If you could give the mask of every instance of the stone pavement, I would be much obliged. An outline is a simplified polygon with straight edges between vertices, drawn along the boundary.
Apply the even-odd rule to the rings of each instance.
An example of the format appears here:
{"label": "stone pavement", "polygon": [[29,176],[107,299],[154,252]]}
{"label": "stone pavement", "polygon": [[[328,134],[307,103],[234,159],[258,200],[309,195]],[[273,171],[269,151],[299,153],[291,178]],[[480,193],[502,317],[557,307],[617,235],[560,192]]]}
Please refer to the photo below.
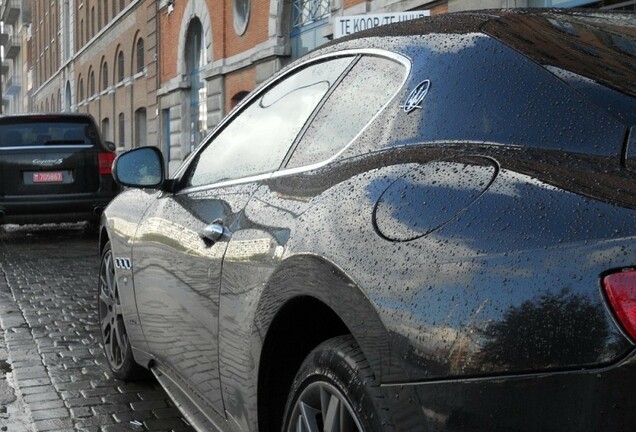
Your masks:
{"label": "stone pavement", "polygon": [[87,232],[82,224],[63,226],[49,225],[38,227],[0,226],[0,323],[5,339],[0,339],[0,431],[85,431],[89,432],[140,431],[192,431],[154,378],[128,383],[114,379],[109,372],[99,339],[96,300],[99,259],[96,233]]}

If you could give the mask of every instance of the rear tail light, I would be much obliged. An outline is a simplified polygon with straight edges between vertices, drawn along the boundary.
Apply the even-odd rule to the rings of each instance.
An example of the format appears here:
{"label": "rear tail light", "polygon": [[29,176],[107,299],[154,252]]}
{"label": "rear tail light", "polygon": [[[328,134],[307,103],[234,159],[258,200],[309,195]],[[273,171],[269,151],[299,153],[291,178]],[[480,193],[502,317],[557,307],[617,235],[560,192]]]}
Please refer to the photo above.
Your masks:
{"label": "rear tail light", "polygon": [[636,269],[630,269],[608,275],[603,278],[603,286],[610,304],[618,320],[628,334],[636,341]]}
{"label": "rear tail light", "polygon": [[111,170],[113,162],[116,156],[114,153],[103,152],[98,154],[98,158],[99,172],[100,175],[104,175],[111,174]]}

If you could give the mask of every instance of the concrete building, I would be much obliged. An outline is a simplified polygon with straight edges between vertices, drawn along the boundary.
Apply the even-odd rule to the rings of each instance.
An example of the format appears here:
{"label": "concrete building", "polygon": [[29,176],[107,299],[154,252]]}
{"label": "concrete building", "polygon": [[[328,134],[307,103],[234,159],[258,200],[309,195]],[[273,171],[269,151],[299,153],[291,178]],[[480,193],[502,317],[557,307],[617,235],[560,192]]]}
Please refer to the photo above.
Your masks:
{"label": "concrete building", "polygon": [[2,112],[24,112],[30,110],[28,94],[30,62],[30,47],[31,3],[17,0],[5,0],[0,7],[0,17],[2,21],[0,36],[0,43],[3,53],[0,71],[2,75]]}
{"label": "concrete building", "polygon": [[[277,71],[306,52],[340,35],[381,22],[406,19],[415,15],[431,15],[469,9],[540,6],[582,6],[633,9],[636,1],[605,0],[601,1],[579,0],[45,0],[25,1],[3,0],[0,9],[3,25],[0,41],[4,52],[1,65],[4,112],[37,111],[78,111],[91,113],[100,125],[103,135],[123,150],[142,145],[153,145],[162,149],[171,174],[181,162],[244,96]],[[32,24],[29,28],[32,5]]]}

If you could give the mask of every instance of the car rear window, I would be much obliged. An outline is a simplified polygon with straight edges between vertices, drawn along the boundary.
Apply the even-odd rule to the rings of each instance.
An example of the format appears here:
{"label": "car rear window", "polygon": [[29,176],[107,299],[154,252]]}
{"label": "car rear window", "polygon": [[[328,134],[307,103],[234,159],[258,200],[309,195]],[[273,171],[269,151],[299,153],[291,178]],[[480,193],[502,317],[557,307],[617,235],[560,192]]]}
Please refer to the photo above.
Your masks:
{"label": "car rear window", "polygon": [[557,14],[540,17],[509,16],[505,19],[490,21],[484,28],[485,32],[492,35],[521,52],[543,66],[565,70],[612,88],[632,96],[636,96],[636,30],[633,18],[629,15],[599,15],[592,12],[584,13],[574,12],[568,15]]}
{"label": "car rear window", "polygon": [[97,140],[97,133],[90,124],[79,122],[62,122],[58,121],[44,122],[31,122],[13,122],[5,124],[0,124],[0,147],[6,148],[11,147],[40,146],[58,145],[73,146],[93,145]]}

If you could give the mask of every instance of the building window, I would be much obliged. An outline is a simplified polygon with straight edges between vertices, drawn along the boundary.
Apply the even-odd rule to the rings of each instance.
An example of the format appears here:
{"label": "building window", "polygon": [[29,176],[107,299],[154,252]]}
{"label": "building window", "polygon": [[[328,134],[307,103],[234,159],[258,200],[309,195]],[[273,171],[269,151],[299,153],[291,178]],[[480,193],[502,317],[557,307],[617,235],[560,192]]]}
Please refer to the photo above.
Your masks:
{"label": "building window", "polygon": [[90,96],[96,95],[95,94],[95,76],[94,71],[91,71],[89,76],[89,80]]}
{"label": "building window", "polygon": [[200,143],[202,139],[207,133],[207,91],[202,69],[205,64],[205,53],[203,45],[203,28],[201,22],[195,18],[190,23],[187,31],[185,53],[186,72],[189,77],[190,83],[189,107],[190,111],[189,122],[189,150],[192,151]]}
{"label": "building window", "polygon": [[234,27],[236,34],[240,36],[244,34],[246,30],[250,15],[250,0],[233,0],[233,21]]}
{"label": "building window", "polygon": [[[170,141],[171,129],[170,124],[171,122],[170,109],[162,109],[163,129],[163,134],[162,138],[163,143],[162,145],[165,162],[166,169],[170,168],[169,167],[170,157]],[[166,175],[169,175],[169,172],[166,172]]]}
{"label": "building window", "polygon": [[233,108],[241,102],[249,93],[248,91],[240,91],[231,98],[231,109]]}
{"label": "building window", "polygon": [[65,0],[63,7],[63,51],[64,59],[68,59],[70,56],[70,38],[71,34],[70,25],[70,9],[69,2]]}
{"label": "building window", "polygon": [[105,91],[108,87],[108,67],[107,63],[104,63],[102,69],[102,90],[104,90]]}
{"label": "building window", "polygon": [[122,82],[124,79],[124,56],[122,51],[120,51],[119,50],[117,62],[118,60],[118,82]]}
{"label": "building window", "polygon": [[83,78],[80,78],[79,82],[78,93],[79,97],[79,101],[82,101],[84,98],[84,91],[83,86],[84,86],[83,82]]}
{"label": "building window", "polygon": [[146,123],[147,125],[146,108],[141,108],[135,111],[135,140],[134,145],[137,147],[146,146]]}
{"label": "building window", "polygon": [[328,25],[328,20],[331,8],[330,0],[293,0],[292,5],[292,30],[290,36],[292,47],[292,58],[297,58],[327,41],[322,38],[322,31],[324,27]]}
{"label": "building window", "polygon": [[101,130],[102,136],[104,141],[109,141],[110,139],[110,133],[109,118],[104,118],[101,123]]}
{"label": "building window", "polygon": [[71,86],[70,82],[67,82],[65,94],[65,111],[69,112],[71,111],[72,103],[72,97]]}
{"label": "building window", "polygon": [[104,0],[103,5],[103,25],[105,26],[108,22],[109,18],[108,17],[108,0]]}
{"label": "building window", "polygon": [[94,6],[93,6],[91,9],[91,32],[90,37],[94,36],[97,31],[96,28],[95,8]]}
{"label": "building window", "polygon": [[125,118],[123,113],[120,113],[118,117],[118,141],[119,139],[118,145],[121,147],[125,147]]}
{"label": "building window", "polygon": [[137,42],[136,48],[137,66],[136,72],[138,73],[143,72],[145,65],[144,40],[140,37]]}
{"label": "building window", "polygon": [[119,5],[120,11],[124,9],[125,7],[125,0],[119,0]]}

